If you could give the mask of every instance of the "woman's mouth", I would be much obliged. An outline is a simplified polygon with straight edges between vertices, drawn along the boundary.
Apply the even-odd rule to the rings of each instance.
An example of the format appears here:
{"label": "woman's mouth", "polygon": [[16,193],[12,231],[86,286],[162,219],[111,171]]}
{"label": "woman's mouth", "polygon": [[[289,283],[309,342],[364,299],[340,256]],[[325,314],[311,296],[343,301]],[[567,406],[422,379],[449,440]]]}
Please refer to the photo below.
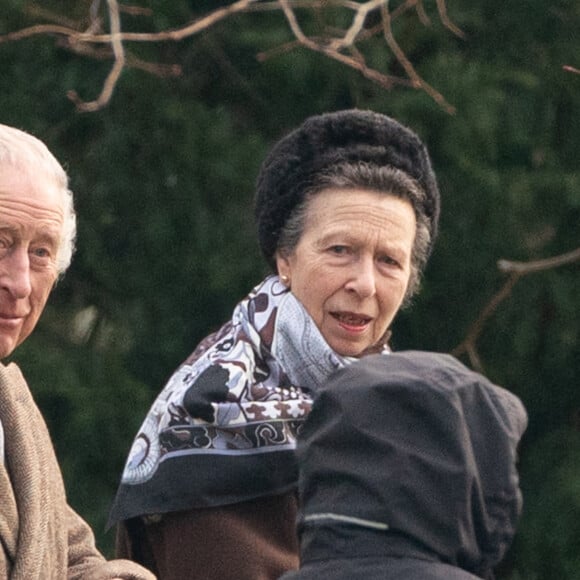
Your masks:
{"label": "woman's mouth", "polygon": [[354,313],[349,313],[335,312],[331,314],[342,326],[352,330],[356,329],[361,330],[365,328],[372,319],[369,317],[362,315],[358,315]]}

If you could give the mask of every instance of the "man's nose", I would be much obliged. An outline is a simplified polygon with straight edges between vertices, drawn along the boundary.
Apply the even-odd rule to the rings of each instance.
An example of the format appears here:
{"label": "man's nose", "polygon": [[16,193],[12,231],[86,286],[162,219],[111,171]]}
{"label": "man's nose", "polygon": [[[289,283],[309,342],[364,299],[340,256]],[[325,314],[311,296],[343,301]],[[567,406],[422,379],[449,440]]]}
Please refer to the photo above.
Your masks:
{"label": "man's nose", "polygon": [[30,295],[31,291],[30,264],[28,252],[25,248],[14,248],[0,260],[0,287],[9,293],[14,298],[18,299],[25,298]]}
{"label": "man's nose", "polygon": [[373,258],[369,257],[361,257],[352,264],[352,268],[349,279],[346,285],[347,289],[356,293],[362,298],[373,297],[376,293],[376,272]]}

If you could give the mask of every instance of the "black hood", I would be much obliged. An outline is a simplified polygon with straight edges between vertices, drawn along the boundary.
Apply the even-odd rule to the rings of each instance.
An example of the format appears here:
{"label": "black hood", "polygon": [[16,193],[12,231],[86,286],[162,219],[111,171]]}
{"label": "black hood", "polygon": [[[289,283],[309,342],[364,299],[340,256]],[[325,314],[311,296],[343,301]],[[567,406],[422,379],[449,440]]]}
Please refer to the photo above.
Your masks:
{"label": "black hood", "polygon": [[[518,398],[506,390],[496,386],[449,355],[410,351],[394,354],[369,356],[335,373],[320,392],[300,435],[297,452],[300,469],[302,556],[304,565],[313,558],[319,561],[336,554],[337,546],[342,558],[368,556],[379,569],[382,556],[391,556],[399,560],[408,556],[418,562],[431,562],[446,569],[451,566],[485,578],[504,556],[513,538],[522,503],[516,466],[517,446],[527,424],[526,412]],[[334,578],[327,572],[320,577]],[[367,578],[363,572],[356,577]]]}

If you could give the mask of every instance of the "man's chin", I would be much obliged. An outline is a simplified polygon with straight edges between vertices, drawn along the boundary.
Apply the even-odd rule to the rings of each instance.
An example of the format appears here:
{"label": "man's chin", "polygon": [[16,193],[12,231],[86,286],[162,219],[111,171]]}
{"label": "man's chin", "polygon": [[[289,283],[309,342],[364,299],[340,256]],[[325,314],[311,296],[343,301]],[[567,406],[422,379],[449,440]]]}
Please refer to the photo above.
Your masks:
{"label": "man's chin", "polygon": [[4,335],[0,335],[0,361],[11,355],[17,347],[23,340],[18,341],[16,338]]}
{"label": "man's chin", "polygon": [[12,353],[15,349],[15,347],[5,347],[2,342],[1,340],[0,342],[0,360],[3,360],[12,354]]}

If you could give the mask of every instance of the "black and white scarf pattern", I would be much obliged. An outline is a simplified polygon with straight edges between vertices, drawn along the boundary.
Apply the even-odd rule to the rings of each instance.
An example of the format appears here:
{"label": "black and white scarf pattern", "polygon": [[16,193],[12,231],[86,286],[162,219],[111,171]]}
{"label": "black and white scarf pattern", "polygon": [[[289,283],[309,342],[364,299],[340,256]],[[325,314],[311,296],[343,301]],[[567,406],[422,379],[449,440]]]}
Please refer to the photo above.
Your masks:
{"label": "black and white scarf pattern", "polygon": [[296,486],[297,476],[294,453],[297,432],[311,408],[312,394],[330,373],[354,359],[339,356],[330,348],[301,304],[276,276],[269,276],[235,307],[232,318],[217,332],[206,338],[172,376],[154,403],[132,445],[111,514],[110,524],[139,515],[234,503],[284,492]]}

